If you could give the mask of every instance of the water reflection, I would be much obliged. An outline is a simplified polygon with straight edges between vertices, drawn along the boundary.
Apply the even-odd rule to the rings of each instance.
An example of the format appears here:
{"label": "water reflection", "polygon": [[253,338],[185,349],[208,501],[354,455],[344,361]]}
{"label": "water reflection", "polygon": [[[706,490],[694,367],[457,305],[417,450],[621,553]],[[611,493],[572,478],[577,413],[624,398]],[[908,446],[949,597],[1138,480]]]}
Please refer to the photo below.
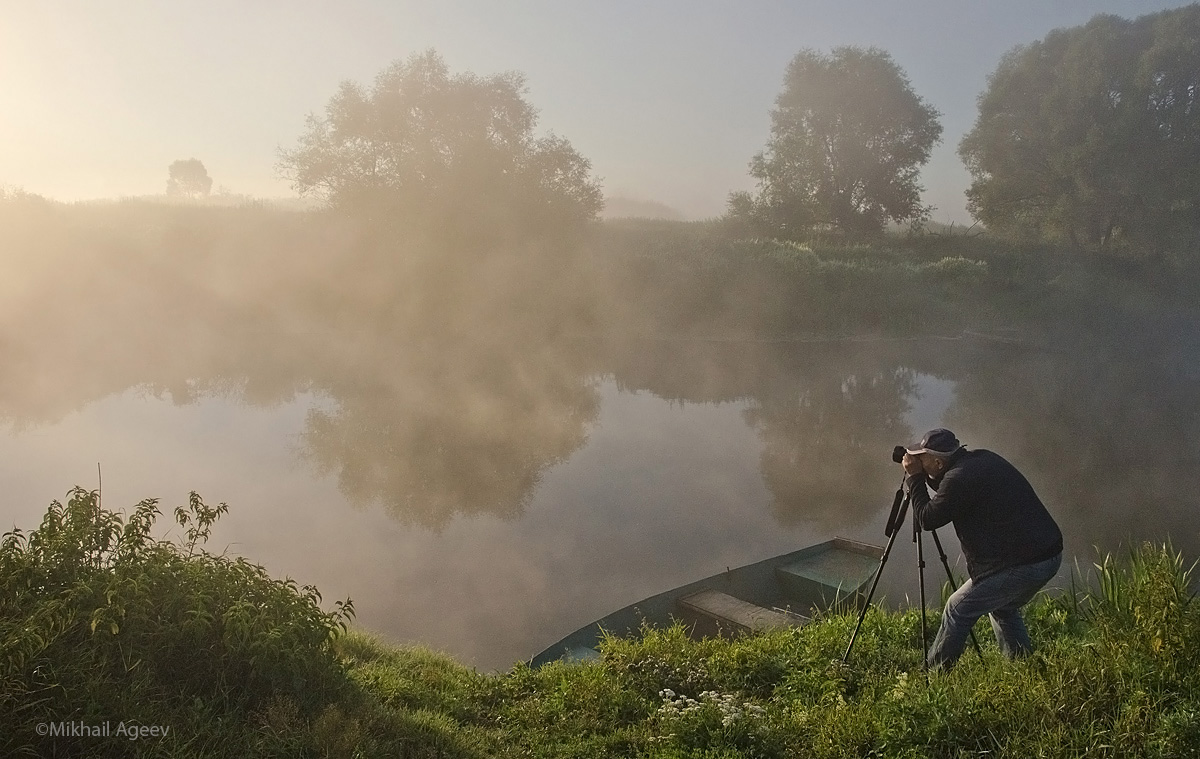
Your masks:
{"label": "water reflection", "polygon": [[143,327],[140,360],[124,348],[116,361],[101,361],[87,332],[39,345],[24,344],[0,381],[0,412],[14,430],[34,428],[108,395],[137,387],[184,405],[213,397],[264,408],[310,394],[324,401],[309,408],[295,451],[315,473],[333,475],[345,499],[361,507],[379,507],[400,523],[442,529],[453,519],[486,514],[510,519],[521,515],[545,473],[584,447],[600,411],[597,379],[610,376],[621,392],[645,391],[674,403],[742,403],[744,419],[763,445],[757,467],[771,497],[769,509],[779,525],[804,524],[826,533],[875,519],[879,494],[890,492],[897,477],[888,452],[935,422],[929,414],[914,428],[921,392],[953,392],[953,401],[936,422],[950,425],[969,446],[993,448],[1018,464],[1055,508],[1076,524],[1076,546],[1111,546],[1119,540],[1172,535],[1182,546],[1197,546],[1194,517],[1200,484],[1200,382],[1188,357],[1154,351],[1145,343],[1135,351],[1100,348],[1069,353],[995,345],[908,341],[787,343],[586,340],[536,335],[530,340],[497,331],[419,336],[384,319],[354,320],[345,315],[335,327],[284,330],[252,313],[218,341],[211,325],[161,323],[159,331]]}
{"label": "water reflection", "polygon": [[1185,360],[1147,353],[1144,345],[1131,349],[1096,348],[1071,355],[1055,352],[996,353],[963,367],[954,402],[947,412],[947,420],[964,440],[978,440],[1012,458],[1027,473],[1070,529],[1065,531],[1068,548],[1087,557],[1095,546],[1107,550],[1122,542],[1161,541],[1167,538],[1194,557],[1200,549],[1200,533],[1194,523],[1200,512],[1200,383]]}
{"label": "water reflection", "polygon": [[808,364],[793,386],[773,387],[757,397],[745,416],[765,442],[761,466],[763,476],[773,495],[773,511],[782,524],[805,520],[831,532],[857,524],[874,515],[878,504],[863,498],[863,493],[884,493],[894,480],[895,468],[888,455],[896,442],[912,436],[906,418],[916,388],[913,371],[903,368],[880,369],[840,367],[840,373],[827,364]]}
{"label": "water reflection", "polygon": [[333,409],[312,409],[302,435],[301,454],[322,473],[335,473],[341,490],[350,501],[361,506],[377,504],[401,522],[442,528],[455,516],[485,513],[510,518],[521,514],[546,468],[563,460],[582,445],[600,404],[593,383],[573,364],[567,351],[498,349],[487,343],[463,353],[462,348],[415,351],[398,345],[362,353],[359,360],[325,372],[321,388],[337,401]]}

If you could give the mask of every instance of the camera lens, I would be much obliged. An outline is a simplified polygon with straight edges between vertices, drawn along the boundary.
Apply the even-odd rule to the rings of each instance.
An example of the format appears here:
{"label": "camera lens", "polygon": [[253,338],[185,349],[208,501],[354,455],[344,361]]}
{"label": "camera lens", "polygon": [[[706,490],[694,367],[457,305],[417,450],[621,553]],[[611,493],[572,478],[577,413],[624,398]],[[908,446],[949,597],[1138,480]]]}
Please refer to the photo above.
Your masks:
{"label": "camera lens", "polygon": [[906,449],[902,446],[895,446],[892,453],[892,460],[896,463],[901,463],[906,452]]}

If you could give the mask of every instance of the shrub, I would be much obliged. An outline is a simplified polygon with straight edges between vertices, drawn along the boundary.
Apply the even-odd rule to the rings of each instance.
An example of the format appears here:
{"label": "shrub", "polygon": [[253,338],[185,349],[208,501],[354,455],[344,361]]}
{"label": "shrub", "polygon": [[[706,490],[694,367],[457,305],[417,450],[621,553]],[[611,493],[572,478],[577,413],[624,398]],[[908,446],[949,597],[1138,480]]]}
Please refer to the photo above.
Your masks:
{"label": "shrub", "polygon": [[0,633],[4,654],[0,661],[0,754],[32,750],[39,754],[94,752],[96,743],[69,747],[70,739],[36,736],[36,724],[75,720],[91,723],[126,721],[174,725],[179,739],[221,741],[221,730],[280,699],[295,704],[301,714],[312,714],[348,690],[348,681],[330,645],[353,615],[351,601],[339,602],[332,613],[321,610],[318,590],[289,580],[274,580],[258,564],[197,549],[227,506],[210,507],[195,493],[174,515],[188,538],[179,544],[153,538],[150,531],[160,513],[156,500],[142,500],[128,517],[101,509],[97,492],[75,488],[64,504],[53,502],[39,527],[27,535],[18,529],[6,534],[0,544]]}

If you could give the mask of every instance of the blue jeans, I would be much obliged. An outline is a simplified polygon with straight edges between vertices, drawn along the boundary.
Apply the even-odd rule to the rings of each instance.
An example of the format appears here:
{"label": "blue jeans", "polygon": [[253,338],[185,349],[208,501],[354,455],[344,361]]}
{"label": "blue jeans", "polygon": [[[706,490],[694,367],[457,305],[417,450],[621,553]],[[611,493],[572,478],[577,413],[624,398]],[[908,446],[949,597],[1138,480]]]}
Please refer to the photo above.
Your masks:
{"label": "blue jeans", "polygon": [[963,652],[972,627],[981,616],[989,614],[994,633],[1002,653],[1010,659],[1026,655],[1032,651],[1032,645],[1026,628],[1018,610],[1054,577],[1061,565],[1061,553],[1044,561],[1002,570],[977,581],[969,579],[951,595],[944,610],[940,628],[928,653],[927,660],[930,668],[950,668]]}

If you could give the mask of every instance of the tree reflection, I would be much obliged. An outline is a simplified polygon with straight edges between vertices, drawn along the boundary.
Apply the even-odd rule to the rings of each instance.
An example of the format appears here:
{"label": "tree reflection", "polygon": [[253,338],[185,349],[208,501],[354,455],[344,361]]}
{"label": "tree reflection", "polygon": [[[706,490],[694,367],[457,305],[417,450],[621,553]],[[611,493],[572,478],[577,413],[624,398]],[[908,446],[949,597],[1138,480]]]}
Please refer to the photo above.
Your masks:
{"label": "tree reflection", "polygon": [[[847,524],[858,524],[877,512],[895,484],[896,466],[889,460],[892,447],[910,437],[911,431],[904,417],[916,388],[913,371],[901,367],[876,368],[817,365],[797,378],[790,387],[773,388],[758,399],[745,414],[765,442],[760,469],[773,496],[773,510],[781,523],[814,522],[828,531],[844,530]],[[880,501],[870,500],[866,493],[879,493]]]}
{"label": "tree reflection", "polygon": [[302,437],[302,455],[323,472],[336,474],[341,491],[356,505],[380,504],[399,521],[440,528],[456,515],[489,514],[509,518],[520,515],[546,468],[563,459],[582,445],[599,408],[599,395],[566,352],[555,349],[524,350],[483,345],[443,347],[429,352],[386,351],[367,362],[340,367],[339,376],[327,388],[336,408],[310,410]]}
{"label": "tree reflection", "polygon": [[892,447],[913,435],[905,417],[917,388],[915,373],[900,362],[908,356],[889,343],[862,344],[851,341],[801,343],[707,342],[679,340],[632,343],[606,356],[606,365],[613,368],[620,388],[645,389],[667,399],[691,402],[747,402],[745,417],[765,443],[759,468],[773,497],[772,510],[781,524],[814,523],[826,531],[836,531],[878,513],[880,502],[862,494],[877,493],[882,502],[890,498],[898,471],[889,458]]}

